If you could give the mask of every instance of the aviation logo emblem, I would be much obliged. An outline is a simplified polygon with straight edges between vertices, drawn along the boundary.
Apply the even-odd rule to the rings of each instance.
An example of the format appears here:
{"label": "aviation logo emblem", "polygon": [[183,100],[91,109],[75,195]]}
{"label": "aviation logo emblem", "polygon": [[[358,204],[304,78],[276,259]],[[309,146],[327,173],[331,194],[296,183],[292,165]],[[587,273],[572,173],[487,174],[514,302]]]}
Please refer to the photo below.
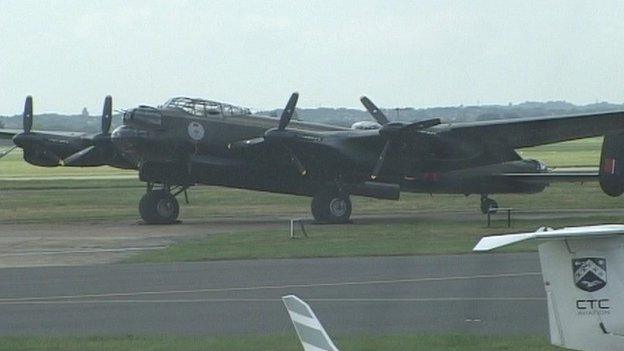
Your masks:
{"label": "aviation logo emblem", "polygon": [[572,265],[575,285],[582,290],[589,292],[600,290],[607,284],[607,272],[606,259],[602,258],[589,257],[585,258],[572,259]]}
{"label": "aviation logo emblem", "polygon": [[204,127],[201,124],[197,122],[191,122],[187,128],[188,134],[191,139],[195,141],[199,141],[200,140],[204,137],[205,133]]}

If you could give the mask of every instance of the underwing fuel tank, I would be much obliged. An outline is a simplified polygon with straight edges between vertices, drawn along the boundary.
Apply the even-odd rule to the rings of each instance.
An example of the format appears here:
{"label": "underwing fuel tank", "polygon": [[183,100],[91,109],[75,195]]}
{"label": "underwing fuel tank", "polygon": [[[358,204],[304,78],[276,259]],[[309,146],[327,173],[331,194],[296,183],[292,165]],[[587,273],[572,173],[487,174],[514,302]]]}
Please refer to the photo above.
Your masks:
{"label": "underwing fuel tank", "polygon": [[605,135],[602,147],[599,171],[599,183],[604,193],[614,197],[622,195],[624,192],[624,133],[623,133]]}

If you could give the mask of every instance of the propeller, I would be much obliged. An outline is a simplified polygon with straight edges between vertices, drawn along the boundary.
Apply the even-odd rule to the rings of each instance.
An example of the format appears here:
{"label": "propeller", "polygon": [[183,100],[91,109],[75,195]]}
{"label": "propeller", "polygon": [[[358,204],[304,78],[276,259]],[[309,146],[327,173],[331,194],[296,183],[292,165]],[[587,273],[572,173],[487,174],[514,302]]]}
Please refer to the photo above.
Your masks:
{"label": "propeller", "polygon": [[262,144],[270,144],[277,145],[286,151],[289,157],[290,161],[301,175],[307,175],[307,170],[303,164],[296,155],[291,148],[286,145],[286,140],[291,140],[297,136],[292,130],[287,130],[286,128],[290,122],[296,110],[296,105],[298,101],[299,95],[296,91],[290,97],[280,117],[277,128],[273,128],[266,131],[262,137],[241,141],[229,144],[228,148],[235,150],[240,149],[247,149],[247,148]]}
{"label": "propeller", "polygon": [[16,146],[11,147],[9,150],[8,150],[1,153],[0,154],[0,159],[1,159],[6,156],[15,149],[18,147]]}
{"label": "propeller", "polygon": [[94,136],[90,141],[92,145],[89,146],[69,156],[63,160],[64,165],[71,166],[78,166],[99,165],[105,163],[110,157],[113,151],[114,151],[110,136],[110,131],[112,120],[112,97],[109,95],[105,97],[101,121],[101,133]]}
{"label": "propeller", "polygon": [[296,135],[290,131],[286,130],[286,128],[290,122],[296,110],[296,106],[299,96],[298,92],[294,92],[289,99],[281,115],[277,128],[266,131],[264,135],[264,140],[270,143],[275,143],[280,145],[285,149],[289,156],[290,160],[293,165],[302,176],[308,173],[302,162],[298,158],[291,148],[284,143],[285,140],[293,138]]}
{"label": "propeller", "polygon": [[420,121],[408,124],[397,122],[390,122],[383,112],[367,97],[363,95],[360,100],[366,109],[371,115],[382,127],[378,130],[379,135],[387,139],[381,153],[376,162],[370,177],[374,179],[378,178],[382,170],[387,153],[393,142],[408,136],[422,134],[422,130],[427,129],[436,125],[441,124],[441,120],[437,118]]}
{"label": "propeller", "polygon": [[295,112],[296,106],[298,100],[299,94],[296,92],[294,92],[289,99],[284,110],[283,111],[278,125],[277,130],[283,131],[286,128]]}
{"label": "propeller", "polygon": [[[29,162],[37,164],[41,161],[43,166],[56,166],[60,161],[60,157],[50,150],[47,150],[42,143],[44,140],[38,133],[32,132],[33,122],[33,99],[30,95],[26,97],[22,116],[23,132],[14,135],[12,139],[14,144],[18,147],[24,149],[24,158]],[[0,158],[5,156],[15,148],[13,148],[0,155]]]}
{"label": "propeller", "polygon": [[32,95],[31,97],[30,95],[26,97],[23,114],[23,129],[25,133],[30,133],[33,123],[33,102]]}
{"label": "propeller", "polygon": [[109,135],[112,121],[112,96],[109,95],[105,97],[102,115],[101,128],[102,134]]}
{"label": "propeller", "polygon": [[367,110],[377,122],[378,123],[383,126],[391,122],[389,122],[389,121],[383,112],[379,109],[377,107],[370,99],[365,96],[364,96],[360,98],[360,100]]}

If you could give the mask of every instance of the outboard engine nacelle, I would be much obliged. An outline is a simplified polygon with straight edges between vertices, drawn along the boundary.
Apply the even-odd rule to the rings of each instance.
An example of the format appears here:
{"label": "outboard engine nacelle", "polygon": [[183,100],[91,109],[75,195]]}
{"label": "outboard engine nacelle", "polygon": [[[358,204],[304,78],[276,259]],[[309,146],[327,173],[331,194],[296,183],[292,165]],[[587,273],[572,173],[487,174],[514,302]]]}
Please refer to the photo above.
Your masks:
{"label": "outboard engine nacelle", "polygon": [[60,166],[60,158],[56,155],[50,151],[43,148],[32,147],[30,148],[24,149],[23,156],[24,160],[29,163],[33,165],[44,167],[55,167]]}
{"label": "outboard engine nacelle", "polygon": [[614,197],[622,195],[624,192],[624,133],[619,133],[617,134],[613,134],[605,135],[602,148],[599,171],[599,183],[604,193]]}

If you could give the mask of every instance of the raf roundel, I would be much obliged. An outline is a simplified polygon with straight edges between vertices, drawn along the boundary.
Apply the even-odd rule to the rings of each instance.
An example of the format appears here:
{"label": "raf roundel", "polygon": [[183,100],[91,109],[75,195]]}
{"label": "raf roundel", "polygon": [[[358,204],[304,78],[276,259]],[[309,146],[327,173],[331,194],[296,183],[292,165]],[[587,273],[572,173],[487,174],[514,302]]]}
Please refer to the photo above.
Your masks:
{"label": "raf roundel", "polygon": [[204,138],[205,132],[204,128],[200,123],[196,122],[191,122],[188,126],[187,130],[190,138],[195,141],[198,141]]}

